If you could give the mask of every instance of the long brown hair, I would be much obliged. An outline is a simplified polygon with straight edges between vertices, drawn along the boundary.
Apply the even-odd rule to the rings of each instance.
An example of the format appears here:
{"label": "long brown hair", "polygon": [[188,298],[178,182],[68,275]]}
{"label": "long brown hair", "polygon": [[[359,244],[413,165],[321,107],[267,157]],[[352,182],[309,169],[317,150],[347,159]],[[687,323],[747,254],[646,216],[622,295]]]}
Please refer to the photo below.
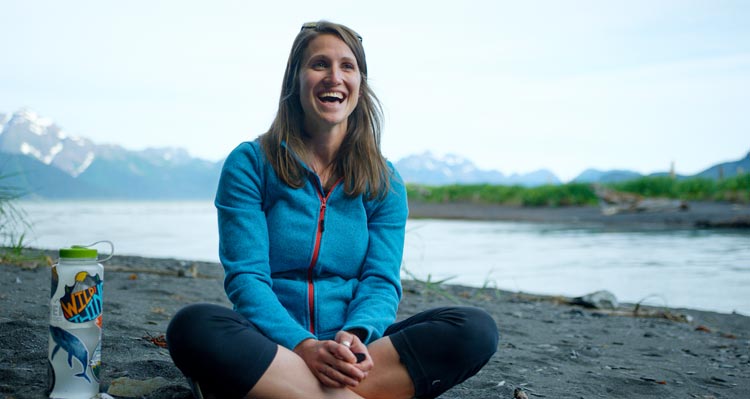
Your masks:
{"label": "long brown hair", "polygon": [[293,42],[282,84],[279,106],[276,116],[268,132],[261,136],[261,146],[279,178],[291,187],[300,188],[305,184],[306,172],[294,154],[306,155],[308,150],[303,141],[303,131],[304,113],[300,101],[299,74],[305,51],[312,40],[322,34],[333,34],[343,41],[355,55],[361,76],[360,95],[357,106],[348,118],[347,132],[336,157],[333,163],[336,174],[344,177],[344,188],[347,195],[352,196],[364,194],[370,199],[385,195],[390,187],[389,180],[391,173],[380,150],[380,138],[383,118],[382,107],[367,82],[367,67],[364,49],[359,35],[348,27],[325,21],[321,21],[311,24],[305,24]]}

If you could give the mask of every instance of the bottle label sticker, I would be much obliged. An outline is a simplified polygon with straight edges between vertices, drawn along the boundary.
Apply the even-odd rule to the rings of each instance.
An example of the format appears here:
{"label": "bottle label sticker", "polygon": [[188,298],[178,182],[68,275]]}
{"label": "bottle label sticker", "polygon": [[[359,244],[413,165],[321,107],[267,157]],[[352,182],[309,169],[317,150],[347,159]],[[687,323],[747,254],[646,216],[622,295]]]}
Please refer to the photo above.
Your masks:
{"label": "bottle label sticker", "polygon": [[74,284],[71,286],[66,285],[64,295],[59,300],[63,315],[66,320],[75,323],[83,323],[96,320],[102,314],[102,300],[103,282],[98,274],[93,276],[83,271],[76,274]]}

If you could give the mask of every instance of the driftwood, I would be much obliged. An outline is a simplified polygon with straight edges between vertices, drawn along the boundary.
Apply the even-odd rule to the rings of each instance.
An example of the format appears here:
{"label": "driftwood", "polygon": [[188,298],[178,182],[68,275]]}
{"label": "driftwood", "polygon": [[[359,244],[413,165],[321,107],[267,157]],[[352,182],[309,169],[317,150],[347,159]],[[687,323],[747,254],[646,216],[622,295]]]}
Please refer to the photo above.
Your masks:
{"label": "driftwood", "polygon": [[[644,318],[652,318],[665,319],[677,322],[688,323],[694,321],[690,315],[681,313],[665,308],[648,307],[642,306],[640,302],[632,306],[626,305],[619,305],[614,309],[604,309],[600,308],[592,309],[588,309],[587,311],[601,315],[614,316]],[[581,304],[581,297],[573,298],[562,296],[546,296],[519,292],[512,295],[520,301],[539,302],[549,302],[560,305],[564,305],[576,307],[591,308]]]}
{"label": "driftwood", "polygon": [[660,198],[647,198],[637,194],[621,192],[606,188],[599,185],[594,185],[594,189],[595,193],[599,199],[602,214],[607,215],[611,215],[628,212],[647,212],[670,211],[674,210],[685,211],[689,209],[689,205],[685,201]]}
{"label": "driftwood", "polygon": [[654,318],[665,319],[678,322],[688,323],[692,321],[692,316],[675,312],[670,310],[652,309],[643,308],[637,305],[634,309],[618,309],[614,310],[604,309],[598,309],[594,312],[611,316],[621,316],[643,318]]}

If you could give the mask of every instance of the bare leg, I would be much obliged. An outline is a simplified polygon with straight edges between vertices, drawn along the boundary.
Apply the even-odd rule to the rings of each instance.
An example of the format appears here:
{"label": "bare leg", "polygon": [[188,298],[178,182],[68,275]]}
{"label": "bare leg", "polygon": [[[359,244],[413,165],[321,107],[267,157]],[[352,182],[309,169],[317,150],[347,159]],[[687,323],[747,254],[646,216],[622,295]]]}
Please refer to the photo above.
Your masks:
{"label": "bare leg", "polygon": [[277,353],[270,366],[248,394],[246,398],[259,399],[290,398],[341,399],[363,399],[359,395],[346,388],[332,388],[323,386],[311,372],[301,357],[286,348],[279,346]]}
{"label": "bare leg", "polygon": [[389,337],[384,337],[371,343],[367,348],[370,355],[373,358],[374,366],[369,372],[367,377],[356,387],[351,389],[363,397],[370,399],[379,399],[383,398],[394,399],[406,399],[413,398],[415,393],[413,384],[405,366],[400,362],[400,358]]}

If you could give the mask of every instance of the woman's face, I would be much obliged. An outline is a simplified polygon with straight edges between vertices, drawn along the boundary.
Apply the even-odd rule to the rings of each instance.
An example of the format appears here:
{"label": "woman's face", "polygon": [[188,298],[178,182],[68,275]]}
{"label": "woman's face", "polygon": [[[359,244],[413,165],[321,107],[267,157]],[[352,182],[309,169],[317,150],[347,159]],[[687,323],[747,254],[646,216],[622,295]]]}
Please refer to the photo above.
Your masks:
{"label": "woman's face", "polygon": [[304,112],[305,128],[308,133],[339,127],[346,131],[347,119],[356,107],[359,100],[361,77],[356,58],[349,47],[340,39],[336,36],[331,34],[322,34],[312,40],[303,54],[303,60],[299,74],[300,84],[300,101]]}

